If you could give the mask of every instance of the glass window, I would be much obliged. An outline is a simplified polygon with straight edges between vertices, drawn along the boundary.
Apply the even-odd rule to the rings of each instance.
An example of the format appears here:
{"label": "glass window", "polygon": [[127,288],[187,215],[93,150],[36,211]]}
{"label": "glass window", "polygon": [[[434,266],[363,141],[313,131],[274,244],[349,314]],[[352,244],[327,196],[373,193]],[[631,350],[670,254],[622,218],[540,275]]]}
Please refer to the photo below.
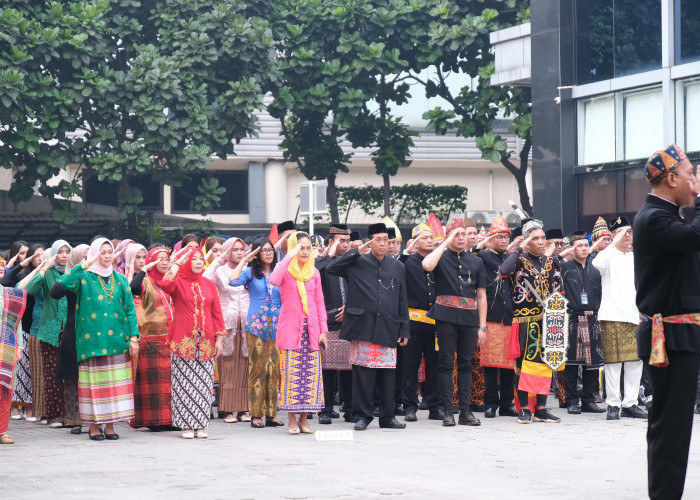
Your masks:
{"label": "glass window", "polygon": [[686,151],[700,151],[700,113],[697,112],[700,110],[700,80],[691,80],[679,81],[677,84],[677,110],[676,114],[677,132],[677,140],[680,147]]}
{"label": "glass window", "polygon": [[624,170],[625,195],[624,198],[624,213],[636,213],[650,191],[650,186],[646,181],[643,174],[643,168],[641,165],[637,168]]}
{"label": "glass window", "polygon": [[581,101],[579,105],[578,124],[579,164],[583,165],[615,161],[615,103],[613,95]]}
{"label": "glass window", "polygon": [[596,216],[604,214],[615,214],[617,211],[616,207],[617,193],[617,171],[609,171],[591,174],[587,174],[579,176],[579,193],[580,215],[587,216]]}
{"label": "glass window", "polygon": [[202,174],[191,174],[182,187],[172,187],[172,212],[190,212],[194,211],[192,206],[194,199],[199,193],[198,189],[203,178],[218,178],[219,186],[227,189],[221,196],[221,200],[217,208],[209,212],[214,213],[248,213],[248,173],[246,169],[241,171],[208,171]]}
{"label": "glass window", "polygon": [[663,143],[663,117],[662,94],[661,89],[655,89],[650,91],[627,93],[623,94],[624,118],[624,132],[625,154],[624,159],[648,158],[656,146]]}
{"label": "glass window", "polygon": [[677,64],[687,63],[700,60],[700,10],[696,1],[686,0],[676,0],[676,10],[675,14],[676,30],[676,60]]}
{"label": "glass window", "polygon": [[576,54],[577,84],[584,84],[661,68],[661,0],[577,0],[576,5],[576,17],[574,27],[576,31]]}
{"label": "glass window", "polygon": [[[85,194],[84,198],[86,202],[111,206],[118,207],[118,195],[121,184],[111,182],[99,181],[97,175],[93,174],[83,180],[83,189]],[[143,192],[143,201],[139,206],[144,209],[162,207],[162,188],[160,184],[149,179],[131,179],[130,183],[133,187],[138,188]]]}

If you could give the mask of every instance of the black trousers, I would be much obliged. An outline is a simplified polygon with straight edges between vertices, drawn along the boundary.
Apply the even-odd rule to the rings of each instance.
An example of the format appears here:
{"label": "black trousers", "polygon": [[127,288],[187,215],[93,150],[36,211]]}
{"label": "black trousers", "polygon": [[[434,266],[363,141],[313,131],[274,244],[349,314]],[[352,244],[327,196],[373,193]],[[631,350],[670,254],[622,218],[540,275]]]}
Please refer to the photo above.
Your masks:
{"label": "black trousers", "polygon": [[484,379],[484,389],[485,387],[484,401],[486,408],[500,408],[504,410],[508,409],[513,405],[514,395],[514,370],[494,367],[483,367]]}
{"label": "black trousers", "polygon": [[648,446],[648,490],[650,499],[662,499],[667,500],[680,499],[683,492],[686,473],[694,412],[694,406],[700,356],[698,353],[668,351],[669,366],[662,368],[650,366],[648,357],[643,358],[644,364],[648,371],[653,390],[653,402],[648,418],[647,442]]}
{"label": "black trousers", "polygon": [[596,382],[600,371],[596,369],[591,370],[583,367],[582,374],[582,381],[583,385],[580,394],[577,388],[579,365],[574,365],[566,364],[564,371],[564,386],[567,405],[577,405],[580,399],[582,404],[595,403],[595,399],[594,394]]}
{"label": "black trousers", "polygon": [[342,407],[343,411],[351,411],[352,391],[352,372],[348,370],[323,370],[322,374],[324,387],[324,396],[325,404],[324,409],[319,413],[330,415],[333,411],[335,396],[338,389],[339,381],[344,400]]}
{"label": "black trousers", "polygon": [[404,372],[405,356],[405,352],[406,346],[397,346],[397,360],[395,372],[394,399],[395,408],[402,404],[402,392]]}
{"label": "black trousers", "polygon": [[438,353],[435,349],[435,325],[411,322],[410,327],[411,337],[404,349],[403,379],[402,394],[404,408],[411,408],[415,411],[419,405],[417,393],[418,379],[418,372],[422,356],[425,360],[425,379],[421,384],[421,392],[424,402],[430,410],[437,410],[441,407],[438,391]]}
{"label": "black trousers", "polygon": [[366,368],[362,366],[352,365],[352,408],[354,419],[363,418],[368,423],[372,421],[375,387],[377,388],[379,396],[380,423],[388,422],[394,418],[394,397],[395,369]]}
{"label": "black trousers", "polygon": [[478,336],[476,326],[463,326],[436,320],[436,334],[438,339],[439,355],[438,382],[441,402],[445,412],[451,412],[453,407],[453,386],[452,375],[455,357],[457,357],[459,405],[460,411],[469,411],[471,395],[472,373],[471,363]]}

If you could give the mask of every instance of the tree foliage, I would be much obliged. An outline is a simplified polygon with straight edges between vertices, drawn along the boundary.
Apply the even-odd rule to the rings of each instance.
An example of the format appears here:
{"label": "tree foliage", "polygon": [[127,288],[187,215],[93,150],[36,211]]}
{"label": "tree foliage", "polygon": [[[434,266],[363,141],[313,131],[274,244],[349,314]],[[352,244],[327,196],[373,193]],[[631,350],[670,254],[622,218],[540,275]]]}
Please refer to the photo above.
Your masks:
{"label": "tree foliage", "polygon": [[[70,164],[83,166],[83,175],[96,175],[99,180],[120,183],[119,201],[128,213],[133,213],[143,197],[137,180],[145,178],[176,186],[187,180],[189,174],[203,170],[212,154],[224,158],[234,152],[234,143],[257,130],[253,111],[259,107],[273,70],[272,36],[268,24],[241,2],[208,0],[167,0],[147,2],[136,0],[41,1],[17,0],[0,10],[0,142],[0,164],[15,173],[9,196],[16,202],[27,200],[37,185],[40,194],[53,200],[55,217],[66,225],[75,220],[65,198],[82,193],[78,176],[49,183]],[[215,191],[206,190],[194,205],[205,214],[218,200]]]}
{"label": "tree foliage", "polygon": [[[389,215],[395,222],[403,224],[412,224],[425,221],[430,213],[434,213],[438,218],[446,222],[452,212],[463,212],[467,206],[467,188],[459,185],[441,186],[420,183],[416,184],[392,186],[390,204],[392,211]],[[346,218],[353,206],[359,208],[368,216],[376,216],[383,205],[383,188],[365,185],[361,187],[340,187],[339,208],[346,213]]]}

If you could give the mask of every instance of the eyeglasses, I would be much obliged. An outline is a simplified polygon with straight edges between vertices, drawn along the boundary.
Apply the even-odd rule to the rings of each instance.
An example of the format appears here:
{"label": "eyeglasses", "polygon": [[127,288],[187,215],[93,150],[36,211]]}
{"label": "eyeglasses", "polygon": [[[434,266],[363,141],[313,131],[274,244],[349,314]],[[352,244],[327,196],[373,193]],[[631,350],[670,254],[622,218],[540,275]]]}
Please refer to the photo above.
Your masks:
{"label": "eyeglasses", "polygon": [[565,243],[563,242],[555,242],[553,243],[555,247],[561,247],[565,246]]}
{"label": "eyeglasses", "polygon": [[262,248],[260,253],[265,254],[272,254],[274,253],[274,249],[272,248],[264,248],[263,250]]}

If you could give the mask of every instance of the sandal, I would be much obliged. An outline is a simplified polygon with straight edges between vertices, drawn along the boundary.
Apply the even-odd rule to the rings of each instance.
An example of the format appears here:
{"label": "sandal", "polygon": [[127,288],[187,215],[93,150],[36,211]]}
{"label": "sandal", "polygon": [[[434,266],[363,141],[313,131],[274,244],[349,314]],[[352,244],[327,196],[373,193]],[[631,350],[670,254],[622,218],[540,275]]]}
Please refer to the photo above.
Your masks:
{"label": "sandal", "polygon": [[311,434],[314,432],[311,427],[300,425],[301,432],[307,434]]}
{"label": "sandal", "polygon": [[229,414],[224,418],[224,422],[227,423],[235,423],[239,421],[236,415],[232,414]]}
{"label": "sandal", "polygon": [[195,435],[193,430],[185,430],[184,432],[183,430],[181,437],[184,439],[192,439],[196,436]]}
{"label": "sandal", "polygon": [[238,412],[238,413],[237,417],[239,421],[244,422],[249,422],[251,421],[251,417],[245,412]]}
{"label": "sandal", "polygon": [[288,433],[293,435],[300,434],[300,429],[299,427],[293,428],[290,427],[288,430]]}

